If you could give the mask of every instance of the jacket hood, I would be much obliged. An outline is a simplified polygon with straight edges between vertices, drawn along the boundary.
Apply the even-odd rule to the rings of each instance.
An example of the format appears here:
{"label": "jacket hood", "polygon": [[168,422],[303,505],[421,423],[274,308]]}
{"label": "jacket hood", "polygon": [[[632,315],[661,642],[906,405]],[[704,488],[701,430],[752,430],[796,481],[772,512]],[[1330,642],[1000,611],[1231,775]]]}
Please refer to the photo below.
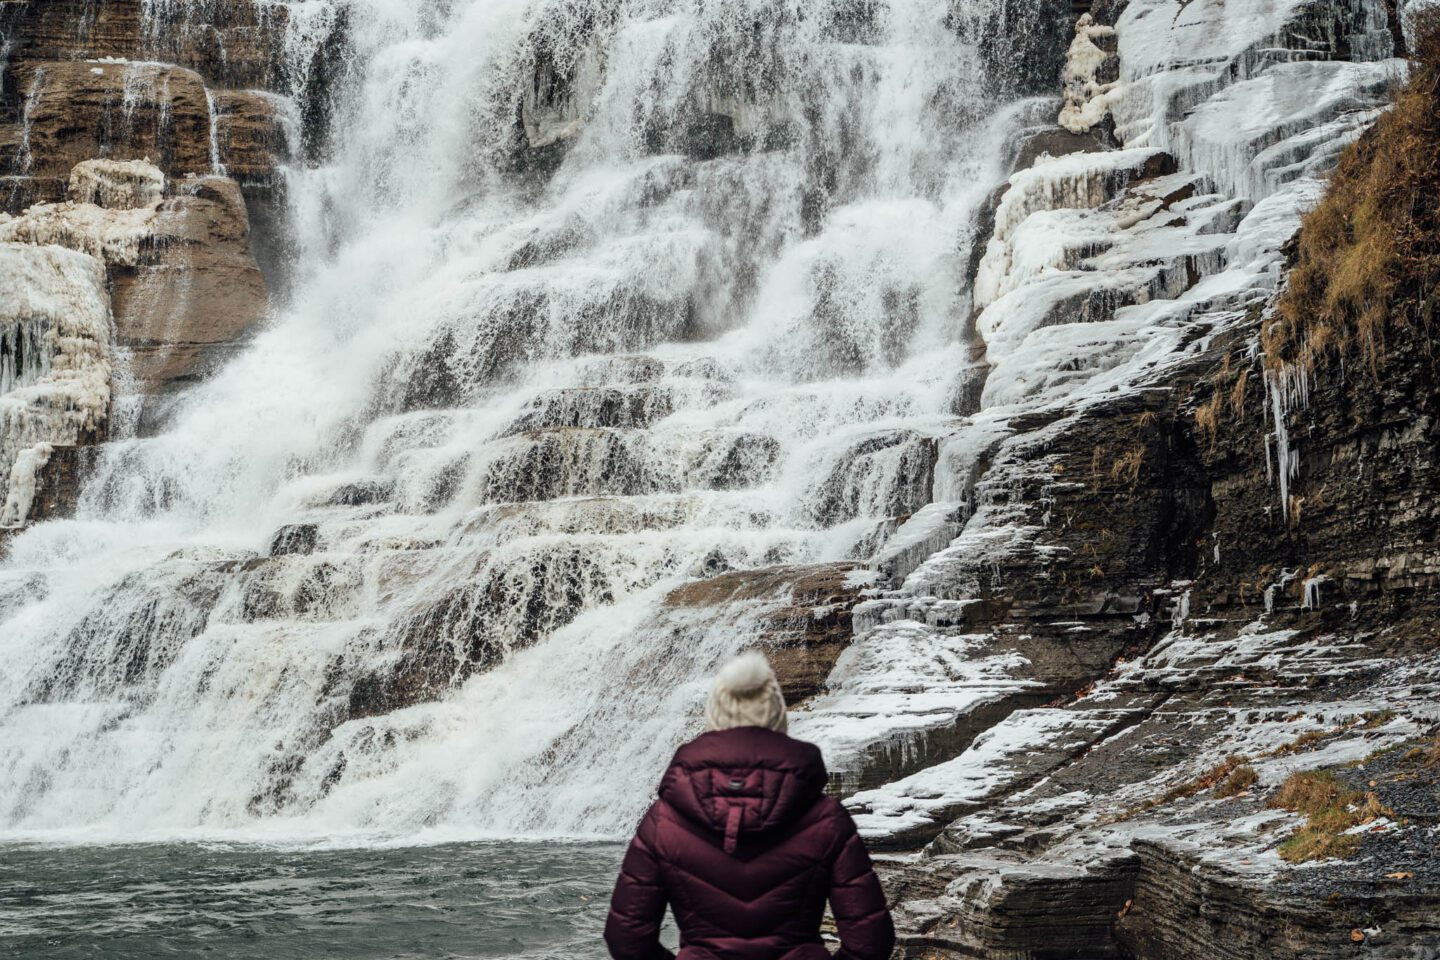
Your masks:
{"label": "jacket hood", "polygon": [[723,838],[725,852],[734,853],[742,836],[758,835],[787,825],[808,812],[823,794],[828,776],[818,747],[762,727],[739,727],[703,734],[678,749],[659,787],[659,797],[691,822]]}

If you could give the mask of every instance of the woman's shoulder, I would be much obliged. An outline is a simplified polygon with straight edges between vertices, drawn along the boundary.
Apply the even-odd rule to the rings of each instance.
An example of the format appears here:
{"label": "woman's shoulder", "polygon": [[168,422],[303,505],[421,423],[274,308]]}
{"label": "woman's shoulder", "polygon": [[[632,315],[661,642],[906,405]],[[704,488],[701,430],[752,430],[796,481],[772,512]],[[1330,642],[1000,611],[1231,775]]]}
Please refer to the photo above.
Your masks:
{"label": "woman's shoulder", "polygon": [[810,817],[815,820],[824,821],[834,832],[845,833],[854,832],[856,828],[851,814],[841,799],[829,794],[822,794],[815,802],[810,812]]}

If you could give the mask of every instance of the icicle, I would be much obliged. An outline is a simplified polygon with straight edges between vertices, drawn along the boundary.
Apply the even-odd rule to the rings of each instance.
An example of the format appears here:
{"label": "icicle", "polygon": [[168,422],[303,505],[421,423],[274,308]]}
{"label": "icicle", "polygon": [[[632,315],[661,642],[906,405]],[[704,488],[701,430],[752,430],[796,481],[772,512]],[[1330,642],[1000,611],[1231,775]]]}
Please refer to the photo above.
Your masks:
{"label": "icicle", "polygon": [[0,396],[20,387],[33,383],[49,373],[51,360],[46,337],[49,327],[48,319],[42,316],[23,318],[9,324],[0,323]]}
{"label": "icicle", "polygon": [[1191,590],[1187,589],[1181,594],[1176,603],[1173,619],[1173,626],[1178,629],[1183,627],[1185,621],[1189,619],[1190,615]]}
{"label": "icicle", "polygon": [[0,527],[13,527],[24,523],[28,517],[37,492],[39,473],[48,462],[53,451],[51,443],[43,442],[19,451],[9,472],[7,497],[0,509]]}
{"label": "icicle", "polygon": [[1331,579],[1323,574],[1318,576],[1306,579],[1303,583],[1303,591],[1302,610],[1311,610],[1318,609],[1320,604],[1320,586]]}

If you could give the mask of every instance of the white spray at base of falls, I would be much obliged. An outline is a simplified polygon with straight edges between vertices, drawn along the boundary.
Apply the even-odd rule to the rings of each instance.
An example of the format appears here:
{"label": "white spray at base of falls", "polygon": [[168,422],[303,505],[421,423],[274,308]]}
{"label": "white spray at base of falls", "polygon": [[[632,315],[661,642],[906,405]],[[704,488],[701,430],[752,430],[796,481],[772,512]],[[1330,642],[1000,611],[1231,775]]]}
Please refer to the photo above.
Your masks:
{"label": "white spray at base of falls", "polygon": [[[294,296],[246,353],[188,396],[166,433],[107,446],[75,520],[38,525],[12,541],[0,588],[0,832],[29,836],[618,833],[630,825],[673,746],[690,731],[712,666],[754,638],[757,603],[701,610],[665,607],[668,588],[721,570],[869,557],[896,521],[930,502],[936,438],[953,427],[969,366],[963,331],[971,303],[963,282],[975,213],[1003,175],[1007,140],[1032,111],[992,75],[1018,56],[977,50],[964,37],[995,38],[1002,6],[895,0],[889,3],[474,0],[444,3],[292,4],[295,44],[324,43],[327,26],[345,28],[349,69],[336,80],[332,159],[287,176],[299,256]],[[404,683],[438,674],[440,698],[405,691]],[[546,183],[559,143],[569,154]]]}

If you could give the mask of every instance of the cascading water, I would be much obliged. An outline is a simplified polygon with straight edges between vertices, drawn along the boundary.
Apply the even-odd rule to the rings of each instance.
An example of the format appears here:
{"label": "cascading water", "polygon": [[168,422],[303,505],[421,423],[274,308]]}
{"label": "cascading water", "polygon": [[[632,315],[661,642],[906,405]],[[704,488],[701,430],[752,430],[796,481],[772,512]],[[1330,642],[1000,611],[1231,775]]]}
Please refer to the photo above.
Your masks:
{"label": "cascading water", "polygon": [[936,438],[952,431],[969,391],[967,268],[976,213],[1004,174],[1007,144],[1037,104],[1021,98],[1029,48],[1021,23],[1047,24],[1049,13],[980,0],[480,0],[326,3],[290,4],[291,64],[343,29],[343,67],[325,90],[330,145],[286,174],[297,253],[294,295],[242,357],[189,394],[164,434],[109,443],[74,520],[41,524],[12,541],[0,588],[0,829],[10,835],[144,835],[193,833],[606,834],[629,826],[671,748],[692,729],[705,678],[718,660],[753,639],[755,606],[681,610],[661,602],[676,584],[728,569],[870,557],[894,523],[931,499]]}

